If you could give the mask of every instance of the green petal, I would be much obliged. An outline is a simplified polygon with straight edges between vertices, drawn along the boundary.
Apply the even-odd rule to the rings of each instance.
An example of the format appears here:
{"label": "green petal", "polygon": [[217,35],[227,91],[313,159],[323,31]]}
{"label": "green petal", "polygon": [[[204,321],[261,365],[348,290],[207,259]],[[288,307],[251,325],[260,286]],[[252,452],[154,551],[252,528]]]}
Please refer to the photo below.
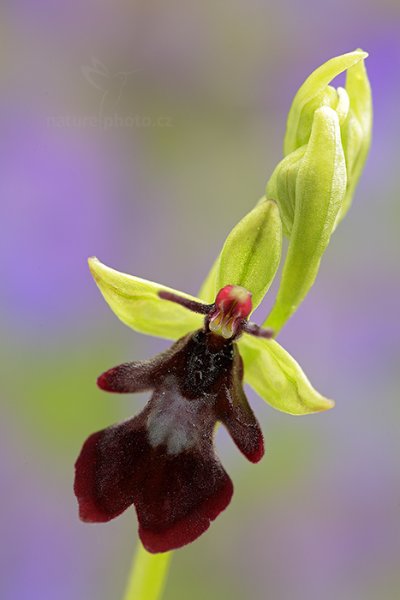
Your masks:
{"label": "green petal", "polygon": [[175,303],[159,298],[158,292],[162,290],[171,292],[193,300],[198,300],[191,296],[153,282],[119,272],[101,263],[98,259],[93,257],[89,259],[89,267],[97,285],[109,306],[121,321],[136,331],[150,335],[172,339],[177,339],[192,331],[201,327],[204,319],[201,315],[192,312]]}
{"label": "green petal", "polygon": [[314,389],[297,362],[275,341],[252,337],[245,334],[239,341],[240,352],[244,362],[244,372],[245,380],[265,401],[278,410],[294,415],[301,415],[319,412],[327,410],[334,406],[334,401],[325,398]]}
{"label": "green petal", "polygon": [[311,134],[304,157],[300,162],[296,182],[296,200],[294,221],[287,254],[283,269],[280,285],[274,306],[267,320],[266,324],[278,332],[302,301],[314,283],[322,256],[329,242],[337,216],[342,204],[346,188],[346,168],[341,139],[338,115],[334,110],[328,107],[323,107],[315,111]]}
{"label": "green petal", "polygon": [[244,287],[252,293],[253,310],[259,305],[273,280],[280,262],[282,239],[282,230],[279,209],[275,201],[263,199],[238,223],[227,237],[221,253],[216,276],[216,285],[218,290],[230,284]]}
{"label": "green petal", "polygon": [[348,53],[332,58],[316,69],[306,80],[299,89],[296,94],[289,112],[288,117],[284,145],[284,156],[290,153],[306,143],[311,128],[314,110],[325,104],[334,108],[336,107],[331,104],[335,101],[332,93],[332,89],[327,88],[328,84],[338,75],[361,61],[369,55],[361,50]]}

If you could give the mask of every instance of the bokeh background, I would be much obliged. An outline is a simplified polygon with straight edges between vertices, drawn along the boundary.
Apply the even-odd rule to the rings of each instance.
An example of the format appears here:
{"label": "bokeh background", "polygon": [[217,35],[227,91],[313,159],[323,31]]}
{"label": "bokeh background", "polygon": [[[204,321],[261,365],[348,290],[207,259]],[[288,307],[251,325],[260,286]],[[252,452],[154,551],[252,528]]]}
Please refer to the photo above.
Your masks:
{"label": "bokeh background", "polygon": [[[192,2],[4,0],[0,10],[0,226],[1,435],[0,440],[0,597],[5,600],[113,600],[121,597],[136,541],[136,520],[132,510],[107,525],[89,526],[79,522],[72,489],[74,461],[87,434],[138,411],[146,396],[111,397],[95,388],[97,374],[119,362],[147,357],[168,346],[168,342],[142,336],[125,328],[107,308],[90,276],[85,259],[94,254],[112,267],[195,293],[229,230],[257,201],[281,153],[286,115],[293,95],[306,76],[324,60],[360,46],[371,53],[367,65],[374,93],[375,122],[372,150],[349,215],[336,232],[312,292],[282,333],[280,341],[299,361],[316,387],[337,401],[336,409],[321,415],[298,418],[276,412],[249,391],[252,404],[263,426],[267,447],[266,459],[254,467],[241,457],[224,431],[217,432],[218,451],[237,488],[231,505],[201,539],[175,554],[165,600],[265,600],[390,600],[400,597],[399,375],[399,198],[400,6],[397,0],[280,1],[250,0]],[[258,313],[261,321],[274,293]],[[116,114],[111,125],[101,119]]]}

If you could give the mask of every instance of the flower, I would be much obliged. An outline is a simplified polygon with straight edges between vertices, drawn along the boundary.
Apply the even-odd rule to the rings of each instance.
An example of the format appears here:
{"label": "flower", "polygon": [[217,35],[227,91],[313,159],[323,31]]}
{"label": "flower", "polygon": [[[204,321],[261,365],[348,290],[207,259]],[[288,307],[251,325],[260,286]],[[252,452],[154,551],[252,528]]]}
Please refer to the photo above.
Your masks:
{"label": "flower", "polygon": [[212,439],[216,424],[220,422],[226,427],[239,450],[254,464],[264,455],[262,432],[243,391],[244,364],[249,366],[248,381],[277,408],[297,415],[320,411],[333,407],[333,402],[319,395],[312,387],[298,365],[271,337],[271,330],[263,329],[248,320],[253,307],[250,291],[235,285],[224,286],[211,304],[160,285],[114,271],[93,258],[88,262],[95,279],[106,300],[121,319],[138,330],[178,339],[171,348],[147,361],[122,364],[107,371],[98,378],[99,387],[107,391],[125,393],[152,390],[151,400],[139,415],[91,435],[84,444],[76,463],[75,490],[82,520],[90,522],[108,522],[134,503],[139,521],[139,536],[149,552],[162,552],[180,547],[196,539],[229,503],[233,492],[232,482],[215,454]]}
{"label": "flower", "polygon": [[145,547],[152,552],[160,552],[179,547],[194,540],[209,527],[210,522],[229,504],[233,491],[232,482],[213,451],[212,438],[217,420],[224,424],[241,452],[252,462],[258,462],[264,454],[263,437],[258,423],[248,403],[242,387],[243,371],[242,359],[234,341],[244,330],[253,335],[270,337],[271,332],[248,323],[247,318],[251,310],[251,294],[239,286],[227,286],[220,291],[213,305],[197,303],[167,292],[160,292],[161,298],[179,303],[189,309],[205,314],[204,327],[179,339],[171,348],[148,361],[123,364],[104,373],[98,379],[98,386],[106,391],[125,393],[153,390],[151,400],[138,416],[94,434],[87,440],[77,461],[75,490],[79,501],[81,518],[86,521],[109,521],[134,503],[137,511],[140,536]]}

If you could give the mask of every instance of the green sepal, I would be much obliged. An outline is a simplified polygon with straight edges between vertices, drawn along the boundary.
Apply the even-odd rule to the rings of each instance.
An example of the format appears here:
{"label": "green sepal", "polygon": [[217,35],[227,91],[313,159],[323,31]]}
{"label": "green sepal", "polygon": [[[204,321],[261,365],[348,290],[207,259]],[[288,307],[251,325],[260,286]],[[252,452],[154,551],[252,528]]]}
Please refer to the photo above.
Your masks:
{"label": "green sepal", "polygon": [[259,305],[270,286],[274,278],[280,262],[282,243],[282,229],[279,208],[275,202],[264,198],[235,226],[228,236],[222,249],[216,269],[216,285],[217,291],[227,285],[237,285],[243,287],[252,293],[252,300],[253,310]]}
{"label": "green sepal", "polygon": [[338,114],[330,107],[322,107],[315,111],[311,135],[303,157],[299,162],[296,180],[294,218],[287,254],[283,269],[280,285],[274,306],[266,322],[268,326],[278,332],[302,301],[313,284],[318,272],[320,261],[330,239],[338,213],[341,207],[346,189],[346,165],[341,140]]}
{"label": "green sepal", "polygon": [[288,155],[302,145],[306,144],[311,133],[314,111],[322,106],[328,106],[335,109],[339,100],[336,90],[328,85],[336,76],[364,60],[369,55],[365,52],[359,49],[352,52],[335,57],[329,60],[316,69],[306,80],[300,87],[295,96],[288,114],[287,124],[284,145],[284,156]]}
{"label": "green sepal", "polygon": [[240,353],[244,362],[244,379],[255,391],[261,397],[272,406],[280,411],[294,415],[304,415],[328,410],[334,406],[334,401],[326,398],[314,389],[304,372],[294,358],[275,341],[250,336],[245,334],[239,341]]}
{"label": "green sepal", "polygon": [[146,334],[175,340],[201,327],[204,320],[203,316],[192,312],[175,303],[159,298],[158,292],[162,290],[171,292],[192,300],[198,300],[192,296],[165,286],[117,271],[101,263],[96,257],[89,258],[89,267],[97,285],[110,308],[122,322],[136,331]]}

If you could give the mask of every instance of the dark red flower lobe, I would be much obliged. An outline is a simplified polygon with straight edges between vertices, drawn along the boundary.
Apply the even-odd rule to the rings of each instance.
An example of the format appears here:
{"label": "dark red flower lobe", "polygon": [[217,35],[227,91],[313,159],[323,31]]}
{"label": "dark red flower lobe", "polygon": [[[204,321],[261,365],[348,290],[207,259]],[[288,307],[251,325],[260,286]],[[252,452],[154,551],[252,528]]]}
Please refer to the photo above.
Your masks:
{"label": "dark red flower lobe", "polygon": [[161,552],[180,547],[194,540],[205,531],[220,512],[229,504],[233,491],[232,483],[215,454],[213,444],[213,432],[218,421],[223,422],[238,447],[249,460],[257,462],[263,454],[263,438],[258,424],[245,397],[242,387],[242,361],[235,345],[209,332],[198,331],[181,339],[169,350],[146,362],[126,364],[110,370],[99,378],[99,386],[110,391],[131,392],[153,388],[153,395],[144,410],[137,417],[94,434],[85,442],[76,464],[75,492],[77,496],[82,520],[92,522],[109,521],[131,505],[135,505],[139,523],[139,534],[145,547],[152,552]]}

